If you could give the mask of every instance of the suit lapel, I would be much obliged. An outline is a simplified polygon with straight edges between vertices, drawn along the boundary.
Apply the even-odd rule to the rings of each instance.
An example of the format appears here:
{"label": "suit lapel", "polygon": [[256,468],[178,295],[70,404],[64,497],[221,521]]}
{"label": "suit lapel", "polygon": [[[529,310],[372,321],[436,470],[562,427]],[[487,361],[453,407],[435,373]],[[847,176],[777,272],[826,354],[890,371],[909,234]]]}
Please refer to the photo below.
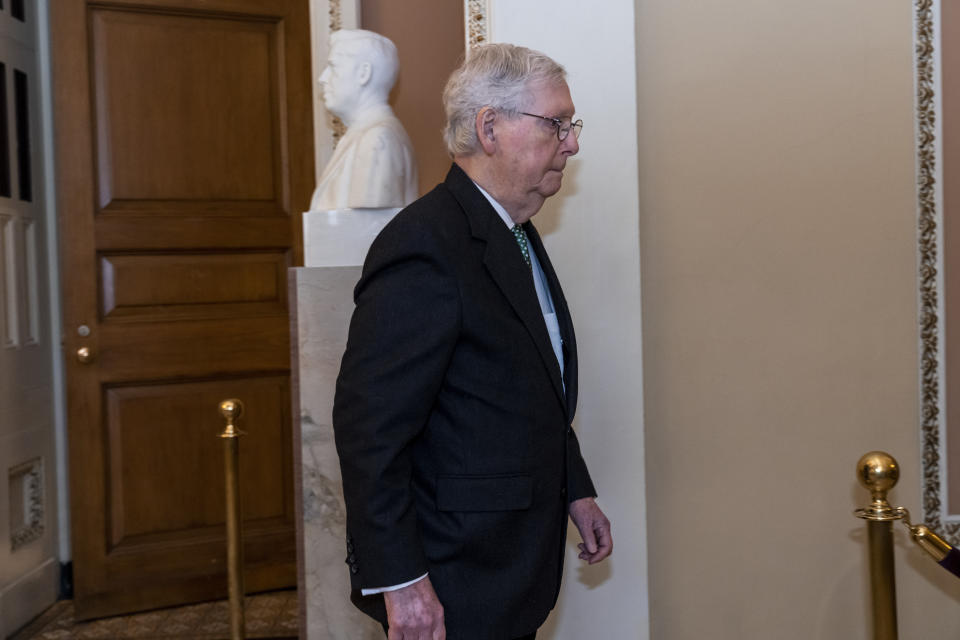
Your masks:
{"label": "suit lapel", "polygon": [[474,237],[487,243],[483,261],[486,269],[526,328],[532,339],[548,372],[559,401],[566,410],[569,406],[564,392],[559,365],[555,356],[536,293],[530,267],[525,264],[513,235],[490,204],[469,178],[457,165],[453,165],[446,179],[446,184],[465,211]]}
{"label": "suit lapel", "polygon": [[578,368],[576,341],[572,319],[557,276],[539,235],[532,223],[528,222],[524,226],[532,248],[535,252],[546,277],[558,322],[562,340],[562,350],[564,358],[564,380],[566,395],[566,405],[568,417],[572,418],[575,414],[578,386],[577,372]]}

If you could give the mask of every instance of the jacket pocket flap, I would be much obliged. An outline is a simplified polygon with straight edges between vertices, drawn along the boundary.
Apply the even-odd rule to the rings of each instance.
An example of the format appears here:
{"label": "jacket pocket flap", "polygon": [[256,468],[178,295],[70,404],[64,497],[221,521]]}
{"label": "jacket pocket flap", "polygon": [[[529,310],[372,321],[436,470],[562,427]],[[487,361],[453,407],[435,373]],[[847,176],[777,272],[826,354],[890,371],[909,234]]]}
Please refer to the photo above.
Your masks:
{"label": "jacket pocket flap", "polygon": [[529,508],[532,501],[532,478],[528,475],[513,475],[505,476],[439,476],[437,481],[436,504],[439,511],[495,511],[520,510]]}

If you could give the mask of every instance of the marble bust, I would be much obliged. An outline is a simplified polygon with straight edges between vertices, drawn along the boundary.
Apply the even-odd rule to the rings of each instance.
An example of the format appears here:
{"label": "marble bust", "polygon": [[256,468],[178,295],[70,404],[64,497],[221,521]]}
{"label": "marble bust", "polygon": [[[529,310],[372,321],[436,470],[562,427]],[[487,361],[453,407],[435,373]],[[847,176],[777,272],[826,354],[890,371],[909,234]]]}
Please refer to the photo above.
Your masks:
{"label": "marble bust", "polygon": [[311,211],[353,208],[392,208],[405,206],[417,198],[417,172],[411,141],[387,102],[389,93],[396,81],[399,65],[396,47],[390,40],[379,34],[364,30],[338,30],[332,34],[328,63],[319,78],[326,109],[339,118],[348,127],[319,180],[311,202]]}

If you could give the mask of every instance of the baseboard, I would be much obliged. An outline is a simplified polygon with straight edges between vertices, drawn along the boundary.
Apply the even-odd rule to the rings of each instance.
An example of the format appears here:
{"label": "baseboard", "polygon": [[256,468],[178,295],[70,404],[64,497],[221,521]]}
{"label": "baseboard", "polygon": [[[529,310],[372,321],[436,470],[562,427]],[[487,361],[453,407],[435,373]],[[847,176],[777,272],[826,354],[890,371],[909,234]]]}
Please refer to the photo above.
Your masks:
{"label": "baseboard", "polygon": [[13,583],[0,592],[0,638],[6,638],[28,623],[57,601],[60,565],[56,559],[50,558],[35,569]]}

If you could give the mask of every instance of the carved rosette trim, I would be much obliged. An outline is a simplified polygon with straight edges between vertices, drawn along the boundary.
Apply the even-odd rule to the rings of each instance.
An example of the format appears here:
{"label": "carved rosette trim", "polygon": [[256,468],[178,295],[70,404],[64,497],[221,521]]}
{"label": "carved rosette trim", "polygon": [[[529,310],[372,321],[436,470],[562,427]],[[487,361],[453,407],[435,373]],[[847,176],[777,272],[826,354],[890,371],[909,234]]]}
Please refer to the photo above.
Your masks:
{"label": "carved rosette trim", "polygon": [[[340,0],[329,0],[329,32],[332,33],[342,28],[342,13]],[[346,132],[346,127],[338,117],[331,115],[331,124],[333,148],[336,148],[337,144]]]}
{"label": "carved rosette trim", "polygon": [[916,77],[918,228],[919,268],[918,278],[919,292],[922,461],[923,484],[922,503],[925,523],[955,545],[960,544],[960,523],[944,523],[942,516],[940,452],[941,436],[940,383],[940,338],[939,295],[937,281],[939,270],[938,224],[936,193],[936,115],[934,71],[935,51],[934,0],[915,0],[915,20],[916,28],[915,51]]}
{"label": "carved rosette trim", "polygon": [[[44,510],[43,467],[42,460],[38,458],[9,470],[10,480],[17,478],[22,484],[25,501],[24,522],[18,526],[12,522],[10,536],[11,552],[15,552],[22,547],[42,537],[44,532]],[[18,498],[11,495],[11,499]]]}
{"label": "carved rosette trim", "polygon": [[329,30],[332,32],[340,29],[342,24],[342,16],[340,0],[329,0]]}
{"label": "carved rosette trim", "polygon": [[487,43],[489,41],[488,28],[488,22],[487,18],[488,14],[487,0],[466,0],[466,48],[468,52],[477,46]]}

